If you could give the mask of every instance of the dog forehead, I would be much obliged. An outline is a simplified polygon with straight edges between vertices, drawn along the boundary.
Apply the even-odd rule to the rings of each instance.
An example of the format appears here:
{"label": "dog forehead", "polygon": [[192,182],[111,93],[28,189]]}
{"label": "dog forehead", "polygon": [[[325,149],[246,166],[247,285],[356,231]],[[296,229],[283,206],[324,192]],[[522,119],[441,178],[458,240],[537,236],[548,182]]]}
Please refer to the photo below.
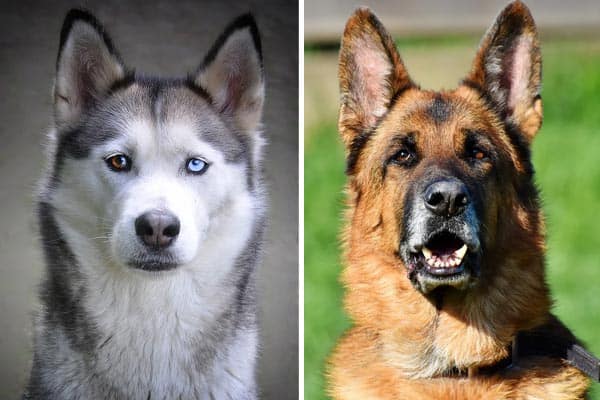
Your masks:
{"label": "dog forehead", "polygon": [[398,99],[393,105],[386,116],[382,121],[378,129],[378,134],[382,136],[385,142],[386,137],[407,134],[416,134],[417,138],[432,143],[438,143],[446,138],[449,139],[467,130],[479,131],[483,133],[494,132],[496,128],[495,119],[486,108],[481,106],[477,98],[464,96],[458,91],[446,92],[425,91],[416,89],[409,91]]}
{"label": "dog forehead", "polygon": [[111,96],[95,115],[87,123],[86,135],[95,136],[99,135],[109,140],[124,141],[139,151],[150,151],[159,147],[162,152],[193,151],[193,145],[203,141],[219,152],[227,162],[240,162],[248,152],[243,137],[224,120],[209,102],[209,96],[203,97],[202,92],[197,92],[178,82],[166,82],[157,80],[136,82]]}
{"label": "dog forehead", "polygon": [[157,111],[159,122],[165,127],[165,131],[176,138],[185,141],[192,135],[209,144],[219,150],[228,162],[237,162],[241,161],[250,154],[248,136],[238,130],[211,105],[210,98],[202,92],[183,85],[168,88],[164,92]]}

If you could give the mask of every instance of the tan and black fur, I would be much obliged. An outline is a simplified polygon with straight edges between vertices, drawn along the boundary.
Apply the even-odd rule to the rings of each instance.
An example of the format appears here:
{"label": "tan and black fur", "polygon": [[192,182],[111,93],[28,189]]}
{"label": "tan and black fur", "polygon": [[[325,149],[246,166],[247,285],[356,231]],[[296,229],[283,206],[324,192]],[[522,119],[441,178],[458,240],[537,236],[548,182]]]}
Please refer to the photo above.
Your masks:
{"label": "tan and black fur", "polygon": [[[579,399],[585,396],[589,380],[566,361],[565,350],[578,341],[550,312],[551,300],[544,273],[544,225],[530,159],[530,145],[542,123],[541,85],[541,56],[536,27],[527,6],[517,1],[505,7],[483,38],[470,72],[455,90],[437,92],[422,90],[410,79],[392,39],[375,16],[366,7],[358,10],[349,18],[342,40],[339,69],[341,94],[339,130],[347,150],[348,204],[344,234],[345,264],[342,280],[346,288],[345,307],[355,324],[339,342],[328,364],[328,392],[334,399]],[[426,265],[420,252],[427,246],[445,240],[469,247],[460,267],[443,270]],[[458,191],[461,204],[449,202],[441,213],[430,196],[440,185]],[[518,358],[511,358],[511,343],[519,336]]]}

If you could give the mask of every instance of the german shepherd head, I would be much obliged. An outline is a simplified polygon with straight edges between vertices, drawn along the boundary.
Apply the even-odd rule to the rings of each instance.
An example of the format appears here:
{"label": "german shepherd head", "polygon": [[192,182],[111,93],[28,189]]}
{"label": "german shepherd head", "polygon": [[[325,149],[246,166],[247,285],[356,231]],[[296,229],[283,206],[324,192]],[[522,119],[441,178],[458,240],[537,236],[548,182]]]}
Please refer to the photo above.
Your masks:
{"label": "german shepherd head", "polygon": [[[397,256],[399,269],[405,271],[416,289],[427,295],[442,287],[469,290],[484,280],[493,280],[505,274],[502,270],[507,263],[527,264],[527,273],[515,271],[502,279],[525,279],[541,293],[545,293],[542,273],[543,232],[528,146],[542,123],[542,106],[540,94],[541,61],[539,43],[533,19],[525,6],[518,2],[507,7],[484,36],[470,72],[456,90],[438,92],[422,90],[411,80],[391,37],[369,9],[359,9],[348,22],[342,41],[340,63],[341,108],[339,118],[339,129],[347,150],[347,171],[350,191],[354,196],[353,223],[360,224],[360,242],[367,242],[381,252]],[[348,238],[351,248],[355,242],[351,233]]]}
{"label": "german shepherd head", "polygon": [[[551,303],[544,273],[544,227],[530,157],[530,145],[542,122],[542,104],[540,94],[541,64],[539,41],[532,16],[526,6],[519,1],[507,5],[482,39],[470,72],[456,89],[438,92],[421,89],[412,81],[389,34],[369,9],[359,9],[349,19],[342,39],[339,68],[341,95],[339,129],[347,151],[348,203],[343,281],[347,288],[344,304],[355,324],[339,342],[329,361],[330,394],[336,399],[373,398],[516,398],[581,398],[589,382],[557,352],[577,340],[549,311]],[[526,333],[541,351],[520,355],[517,368],[505,369],[511,362],[510,342]],[[432,379],[474,374],[483,367],[489,379]]]}

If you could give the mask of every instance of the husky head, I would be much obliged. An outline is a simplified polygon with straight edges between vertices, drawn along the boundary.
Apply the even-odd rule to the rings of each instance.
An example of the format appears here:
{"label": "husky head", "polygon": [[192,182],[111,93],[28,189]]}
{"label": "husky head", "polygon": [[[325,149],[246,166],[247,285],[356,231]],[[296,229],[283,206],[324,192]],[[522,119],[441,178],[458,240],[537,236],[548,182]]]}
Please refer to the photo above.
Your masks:
{"label": "husky head", "polygon": [[[262,140],[259,133],[264,93],[261,47],[256,24],[250,15],[241,16],[232,23],[218,39],[196,71],[184,79],[159,79],[140,76],[127,69],[104,30],[95,18],[86,12],[74,10],[67,15],[61,34],[54,91],[54,129],[51,173],[42,195],[42,203],[51,206],[52,215],[71,248],[77,247],[76,254],[85,254],[112,268],[160,271],[197,263],[205,257],[208,250],[215,255],[222,242],[227,243],[226,250],[241,247],[250,234],[260,192],[259,161]],[[226,258],[233,256],[224,250],[219,257]]]}

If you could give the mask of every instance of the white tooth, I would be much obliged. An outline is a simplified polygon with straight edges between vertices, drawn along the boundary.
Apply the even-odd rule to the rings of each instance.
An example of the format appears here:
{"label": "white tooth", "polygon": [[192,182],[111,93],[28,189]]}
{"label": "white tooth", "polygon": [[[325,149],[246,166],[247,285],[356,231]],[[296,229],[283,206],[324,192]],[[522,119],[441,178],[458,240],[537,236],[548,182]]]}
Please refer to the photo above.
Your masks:
{"label": "white tooth", "polygon": [[441,260],[437,260],[435,263],[435,267],[439,267],[438,268],[442,265],[442,261]]}
{"label": "white tooth", "polygon": [[427,248],[428,247],[423,247],[422,250],[422,252],[426,259],[430,259],[432,256],[432,251]]}
{"label": "white tooth", "polygon": [[454,256],[457,257],[458,260],[461,261],[465,255],[467,251],[467,246],[466,244],[462,244],[464,245],[459,249],[454,252]]}

